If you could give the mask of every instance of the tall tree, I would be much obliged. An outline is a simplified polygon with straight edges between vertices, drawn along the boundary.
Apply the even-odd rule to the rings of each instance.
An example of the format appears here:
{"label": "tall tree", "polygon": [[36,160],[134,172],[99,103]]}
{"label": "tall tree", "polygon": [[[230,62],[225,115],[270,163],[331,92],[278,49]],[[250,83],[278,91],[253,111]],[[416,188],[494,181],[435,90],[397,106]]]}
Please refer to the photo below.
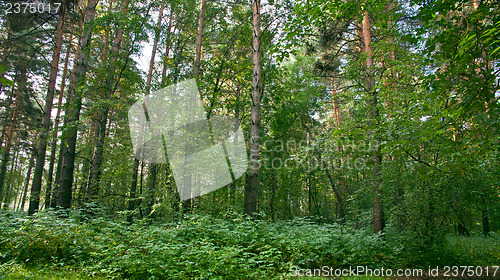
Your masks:
{"label": "tall tree", "polygon": [[245,185],[244,204],[245,213],[253,217],[257,209],[257,200],[259,184],[260,152],[260,116],[261,92],[262,94],[261,85],[262,72],[261,65],[261,33],[260,26],[261,22],[260,11],[260,0],[253,0],[253,34],[252,61],[253,65],[252,76],[252,92],[251,97],[252,103],[251,112],[250,143],[250,168],[246,177],[247,181]]}
{"label": "tall tree", "polygon": [[[159,15],[157,23],[155,30],[155,34],[149,67],[147,79],[146,84],[146,95],[149,95],[151,89],[151,85],[154,67],[157,49],[161,33],[161,27],[165,5],[166,4],[162,3],[160,8]],[[150,215],[152,207],[154,203],[154,196],[155,190],[158,171],[158,165],[154,163],[149,165],[148,172],[149,176],[148,177],[146,201],[146,206],[145,215]]]}
{"label": "tall tree", "polygon": [[28,211],[28,215],[31,215],[38,211],[44,166],[47,144],[47,140],[51,124],[51,116],[57,76],[58,72],[61,48],[64,30],[64,25],[66,10],[66,0],[62,0],[58,20],[55,37],[55,41],[52,59],[47,92],[44,108],[41,131],[36,151],[36,161],[30,199],[30,203]]}
{"label": "tall tree", "polygon": [[[117,30],[115,39],[113,41],[112,52],[113,52],[109,60],[103,63],[109,63],[106,68],[106,76],[104,91],[101,95],[103,103],[102,109],[98,111],[97,118],[97,129],[95,132],[95,143],[93,154],[91,171],[88,184],[87,199],[93,198],[97,195],[101,174],[101,167],[103,159],[104,148],[104,144],[106,136],[106,127],[110,108],[110,104],[106,103],[116,89],[116,86],[121,77],[116,78],[117,59],[122,43],[124,34],[124,30],[123,26]],[[127,13],[128,7],[128,1],[122,2],[121,13],[123,15]]]}
{"label": "tall tree", "polygon": [[45,196],[45,209],[49,208],[51,204],[52,193],[53,177],[55,163],[57,144],[57,136],[59,128],[60,120],[60,116],[62,109],[62,105],[68,71],[69,56],[70,57],[72,49],[72,40],[73,36],[70,34],[66,53],[61,84],[58,99],[56,116],[52,134],[51,152],[49,160],[49,167],[48,172],[46,189]]}
{"label": "tall tree", "polygon": [[206,5],[206,0],[201,0],[200,6],[200,10],[198,20],[198,27],[196,43],[195,58],[193,72],[193,76],[196,77],[198,76],[200,70],[201,58],[201,53],[203,36],[204,22],[205,13]]}
{"label": "tall tree", "polygon": [[[378,124],[378,99],[377,92],[375,89],[375,84],[373,58],[373,52],[371,44],[371,35],[369,13],[366,6],[364,6],[364,14],[362,22],[362,38],[364,47],[363,52],[366,57],[366,78],[365,89],[368,95],[369,121],[371,128],[371,141],[378,141],[377,136],[377,131],[376,127]],[[373,195],[373,229],[375,233],[380,232],[383,228],[381,199],[380,194],[380,174],[381,157],[377,148],[372,157],[374,164],[372,173]]]}
{"label": "tall tree", "polygon": [[11,115],[9,126],[6,133],[6,142],[5,147],[3,151],[2,160],[0,166],[0,204],[3,200],[4,196],[4,190],[5,180],[8,162],[9,161],[10,151],[12,147],[12,143],[14,130],[18,116],[21,96],[22,91],[23,91],[27,81],[26,65],[22,61],[19,71],[19,75],[17,88],[15,92],[15,97],[14,106],[12,110],[12,117]]}
{"label": "tall tree", "polygon": [[60,182],[58,193],[58,206],[65,208],[71,207],[72,190],[74,171],[74,165],[76,153],[76,144],[78,129],[78,124],[80,117],[80,113],[82,105],[82,88],[89,63],[89,49],[92,33],[92,22],[95,16],[98,0],[88,0],[86,8],[84,22],[83,26],[84,30],[79,43],[80,53],[76,64],[75,79],[74,84],[69,88],[71,99],[71,103],[67,108],[67,113],[65,116],[64,124],[68,129],[63,133],[62,142],[62,164]]}

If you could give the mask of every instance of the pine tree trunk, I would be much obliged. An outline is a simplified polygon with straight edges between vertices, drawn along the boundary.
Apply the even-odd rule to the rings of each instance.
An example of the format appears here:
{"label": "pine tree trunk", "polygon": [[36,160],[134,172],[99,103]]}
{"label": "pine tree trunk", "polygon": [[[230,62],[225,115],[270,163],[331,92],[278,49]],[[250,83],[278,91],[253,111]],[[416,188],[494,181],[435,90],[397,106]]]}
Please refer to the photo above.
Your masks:
{"label": "pine tree trunk", "polygon": [[0,137],[0,149],[1,149],[3,145],[4,139],[7,133],[7,129],[9,126],[8,124],[10,120],[7,118],[11,115],[12,103],[13,102],[15,93],[14,94],[14,89],[16,88],[12,87],[10,93],[8,94],[8,98],[5,115],[5,119],[3,124],[2,133]]}
{"label": "pine tree trunk", "polygon": [[89,62],[88,52],[88,48],[90,44],[92,29],[91,22],[95,16],[95,11],[98,0],[89,0],[86,8],[84,24],[84,33],[80,40],[80,53],[76,68],[74,85],[69,90],[73,100],[68,108],[64,123],[65,127],[68,127],[63,137],[62,150],[62,163],[60,183],[58,193],[58,206],[68,209],[71,205],[73,180],[74,174],[74,166],[78,125],[82,103],[82,96],[81,89],[78,89],[84,82]]}
{"label": "pine tree trunk", "polygon": [[20,71],[20,76],[18,80],[18,84],[15,96],[15,101],[12,115],[11,119],[6,135],[7,137],[5,146],[0,167],[0,205],[3,200],[4,196],[4,192],[5,178],[10,152],[12,145],[13,134],[16,123],[19,107],[21,93],[25,86],[27,78],[26,75],[26,69],[24,65]]}
{"label": "pine tree trunk", "polygon": [[72,34],[70,34],[64,65],[62,78],[58,100],[57,110],[54,127],[52,137],[51,149],[51,153],[49,161],[49,165],[47,181],[45,201],[45,209],[49,209],[52,196],[52,192],[53,176],[55,161],[57,145],[57,136],[59,128],[60,120],[60,116],[62,108],[62,103],[64,94],[67,75],[68,69],[69,58],[71,53],[72,45]]}
{"label": "pine tree trunk", "polygon": [[[24,211],[27,193],[31,175],[35,160],[36,154],[35,150],[31,154],[29,162],[28,169],[26,174],[25,181],[23,189],[22,198],[18,207],[18,210]],[[37,136],[36,135],[34,140],[35,144],[37,140]],[[34,147],[33,147],[33,151],[36,148]]]}
{"label": "pine tree trunk", "polygon": [[[364,48],[364,52],[366,56],[366,69],[367,73],[366,80],[366,86],[365,86],[369,96],[369,105],[368,103],[369,112],[370,126],[375,127],[378,123],[377,93],[374,89],[375,85],[373,70],[373,56],[371,44],[371,39],[369,15],[368,11],[365,10],[362,25],[363,38]],[[380,194],[380,173],[381,157],[378,149],[378,145],[374,145],[376,148],[372,157],[374,164],[372,173],[373,195],[373,228],[375,234],[383,230],[382,212],[382,208]],[[377,141],[376,129],[372,129],[371,133],[371,141]]]}
{"label": "pine tree trunk", "polygon": [[55,38],[55,43],[53,53],[48,88],[44,108],[41,131],[37,147],[37,155],[32,186],[31,188],[30,203],[28,211],[28,215],[31,215],[38,211],[44,166],[47,144],[47,140],[51,124],[51,116],[57,76],[59,67],[60,54],[63,36],[65,15],[66,11],[66,0],[62,0],[58,20]]}
{"label": "pine tree trunk", "polygon": [[245,213],[253,217],[255,212],[257,212],[257,200],[259,184],[260,150],[260,114],[261,92],[261,62],[260,39],[261,32],[260,29],[260,0],[253,0],[253,60],[252,83],[252,96],[251,119],[251,129],[250,133],[251,137],[250,142],[250,169],[247,175],[244,196],[244,205]]}
{"label": "pine tree trunk", "polygon": [[[14,190],[15,180],[17,180],[13,177],[16,175],[16,171],[18,167],[19,163],[19,155],[20,149],[16,149],[14,155],[10,169],[9,175],[9,182],[5,197],[4,198],[4,204],[2,208],[2,209],[6,209],[10,208],[10,203],[12,199],[12,196],[15,195]],[[16,133],[16,138],[15,145],[13,146],[18,147],[19,145],[19,138]]]}

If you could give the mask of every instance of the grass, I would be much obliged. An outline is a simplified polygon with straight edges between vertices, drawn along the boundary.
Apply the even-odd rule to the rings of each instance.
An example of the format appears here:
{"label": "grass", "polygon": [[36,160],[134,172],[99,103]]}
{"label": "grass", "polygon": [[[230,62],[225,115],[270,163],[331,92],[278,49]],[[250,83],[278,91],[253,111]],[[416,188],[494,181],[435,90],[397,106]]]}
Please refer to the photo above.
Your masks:
{"label": "grass", "polygon": [[0,266],[0,280],[8,279],[9,280],[23,280],[27,279],[34,280],[84,280],[88,279],[99,280],[105,278],[95,277],[91,277],[84,274],[76,269],[68,268],[57,269],[44,267],[29,267],[22,265],[9,262]]}
{"label": "grass", "polygon": [[[51,269],[44,267],[28,267],[23,265],[12,263],[8,263],[0,266],[0,280],[24,280],[28,279],[33,280],[88,280],[86,279],[98,280],[105,279],[98,276],[90,277],[77,270],[73,270],[69,268],[59,269]],[[339,279],[350,280],[386,280],[389,278],[364,276],[362,277],[342,277]],[[294,279],[298,280],[307,279],[330,279],[332,278],[320,277],[297,277],[285,276],[281,279]]]}

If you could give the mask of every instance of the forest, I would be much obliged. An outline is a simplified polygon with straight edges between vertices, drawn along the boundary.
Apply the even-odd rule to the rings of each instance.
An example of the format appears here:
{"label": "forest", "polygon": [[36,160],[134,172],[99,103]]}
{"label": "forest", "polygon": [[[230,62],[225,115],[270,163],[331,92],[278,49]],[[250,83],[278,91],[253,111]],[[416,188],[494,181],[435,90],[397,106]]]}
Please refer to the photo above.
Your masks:
{"label": "forest", "polygon": [[493,0],[100,0],[0,0],[0,279],[435,279],[499,279],[500,272],[500,2]]}

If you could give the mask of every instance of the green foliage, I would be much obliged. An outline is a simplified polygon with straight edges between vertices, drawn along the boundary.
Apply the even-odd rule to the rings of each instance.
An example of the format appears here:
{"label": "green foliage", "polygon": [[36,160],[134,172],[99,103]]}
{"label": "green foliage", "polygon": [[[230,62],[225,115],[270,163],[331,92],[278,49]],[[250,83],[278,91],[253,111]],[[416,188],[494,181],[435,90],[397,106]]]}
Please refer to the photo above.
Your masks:
{"label": "green foliage", "polygon": [[[101,217],[82,223],[83,212],[73,212],[65,219],[58,218],[55,212],[44,212],[29,218],[20,213],[2,211],[0,215],[0,222],[4,225],[0,230],[1,273],[29,274],[27,270],[36,268],[46,272],[53,269],[55,277],[38,279],[57,279],[57,273],[79,270],[72,277],[82,279],[77,275],[96,276],[118,279],[237,279],[277,278],[286,276],[291,266],[310,268],[327,266],[336,268],[361,265],[372,267],[395,267],[402,263],[400,259],[408,254],[401,254],[401,247],[393,241],[385,241],[383,237],[337,224],[319,223],[310,219],[298,218],[293,220],[273,222],[251,219],[235,213],[227,213],[224,219],[198,215],[188,215],[180,222],[154,224],[140,223],[129,226],[111,217]],[[499,261],[498,249],[500,245],[498,235],[487,238],[448,238],[445,252],[457,260],[476,265],[491,265]],[[27,267],[26,271],[17,264],[22,264]],[[416,248],[405,248],[409,253]]]}

